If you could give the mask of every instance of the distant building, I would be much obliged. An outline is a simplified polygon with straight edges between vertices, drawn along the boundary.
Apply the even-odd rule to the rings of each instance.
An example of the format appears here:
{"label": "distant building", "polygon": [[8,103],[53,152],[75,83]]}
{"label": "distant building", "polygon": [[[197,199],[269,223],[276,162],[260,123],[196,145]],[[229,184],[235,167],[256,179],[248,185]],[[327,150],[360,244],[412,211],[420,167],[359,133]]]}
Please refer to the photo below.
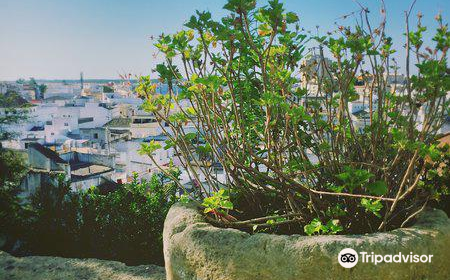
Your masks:
{"label": "distant building", "polygon": [[65,176],[66,180],[71,182],[70,186],[73,191],[89,189],[92,186],[98,186],[107,182],[111,183],[116,181],[114,177],[115,167],[115,160],[113,155],[88,154],[76,152],[69,152],[60,154],[38,143],[30,143],[28,146],[28,157],[29,171],[21,184],[22,194],[23,197],[28,197],[34,193],[41,186],[45,184],[57,184],[57,179],[56,175],[60,174]]}
{"label": "distant building", "polygon": [[326,76],[330,77],[327,67],[331,66],[332,62],[329,58],[323,57],[319,55],[314,55],[309,58],[303,61],[301,67],[301,78],[302,84],[305,88],[308,82],[313,84],[317,84],[317,79],[321,79],[322,77]]}
{"label": "distant building", "polygon": [[161,134],[162,130],[157,120],[155,115],[152,113],[148,113],[141,110],[136,110],[131,118],[131,123],[130,127],[132,138],[145,138],[149,136],[155,136]]}

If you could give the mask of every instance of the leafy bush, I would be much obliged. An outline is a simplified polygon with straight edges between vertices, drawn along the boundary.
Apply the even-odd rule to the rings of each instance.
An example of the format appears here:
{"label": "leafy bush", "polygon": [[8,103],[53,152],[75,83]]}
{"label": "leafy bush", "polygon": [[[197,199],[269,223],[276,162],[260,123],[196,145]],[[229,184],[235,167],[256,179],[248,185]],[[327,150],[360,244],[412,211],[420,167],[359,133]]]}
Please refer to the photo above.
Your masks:
{"label": "leafy bush", "polygon": [[[162,239],[162,232],[165,217],[171,205],[178,200],[174,183],[169,181],[164,174],[154,174],[149,181],[143,180],[139,182],[136,175],[133,181],[120,187],[115,191],[102,194],[100,189],[94,187],[84,192],[71,192],[69,185],[63,177],[59,177],[57,185],[46,184],[40,187],[32,199],[30,207],[31,213],[29,217],[22,217],[23,230],[15,236],[24,243],[21,254],[55,255],[69,257],[86,257],[117,260],[131,265],[152,263],[163,264]],[[170,170],[171,175],[175,177],[179,175],[178,170]]]}
{"label": "leafy bush", "polygon": [[0,148],[0,224],[2,227],[0,230],[0,234],[9,235],[14,235],[22,230],[19,222],[23,217],[27,215],[27,211],[21,207],[21,199],[17,196],[20,191],[18,187],[22,178],[26,171],[26,167],[23,162],[23,156],[16,152],[6,149]]}
{"label": "leafy bush", "polygon": [[[26,173],[27,167],[24,163],[24,157],[22,153],[3,148],[0,141],[0,226],[1,224],[0,235],[13,235],[22,230],[19,222],[21,218],[27,216],[27,211],[20,206],[21,200],[17,195],[20,192],[19,185],[23,177]],[[28,111],[17,107],[26,107],[28,103],[15,92],[8,92],[4,94],[0,94],[0,107],[4,107],[4,112],[0,116],[0,140],[9,140],[16,134],[12,130],[11,125],[20,123],[28,118]]]}
{"label": "leafy bush", "polygon": [[114,91],[112,87],[108,86],[103,86],[103,92],[106,93],[113,93]]}
{"label": "leafy bush", "polygon": [[[368,10],[361,8],[362,23],[352,27],[342,26],[324,36],[310,36],[299,28],[299,17],[294,13],[286,11],[278,0],[268,1],[268,5],[258,8],[254,0],[229,0],[224,7],[230,14],[216,21],[209,12],[198,12],[185,24],[186,29],[172,35],[161,35],[155,45],[166,61],[155,68],[161,81],[168,84],[168,95],[157,94],[149,77],[142,77],[137,91],[145,98],[143,109],[154,113],[169,139],[165,148],[175,148],[183,164],[198,189],[193,199],[203,201],[203,206],[210,210],[212,202],[221,204],[211,193],[225,187],[215,176],[214,163],[219,162],[227,176],[226,188],[236,211],[230,212],[241,221],[217,215],[217,211],[206,211],[215,215],[219,224],[232,227],[283,232],[303,232],[307,234],[336,233],[361,233],[392,229],[407,225],[432,200],[443,191],[437,186],[425,183],[435,164],[448,171],[448,162],[442,162],[446,151],[437,149],[437,134],[449,111],[449,100],[445,99],[450,86],[446,57],[450,40],[450,32],[441,17],[437,17],[437,29],[433,38],[434,46],[424,47],[423,33],[427,30],[421,24],[419,15],[417,30],[411,30],[407,23],[405,77],[404,82],[399,82],[397,61],[393,57],[392,39],[385,32],[385,6],[381,10],[382,19],[379,25],[369,25]],[[366,108],[357,120],[352,116],[348,103],[360,99]],[[307,44],[317,45],[320,57],[311,63],[305,60]],[[153,143],[143,145],[142,152],[150,156],[160,145]],[[197,133],[185,130],[187,122],[196,127]],[[411,75],[411,60],[416,64],[417,75]],[[416,125],[420,111],[424,116],[421,126]],[[192,107],[186,108],[179,104],[185,99]],[[332,55],[332,60],[325,60],[324,53]]]}
{"label": "leafy bush", "polygon": [[[164,264],[163,255],[162,236],[164,221],[169,208],[178,200],[175,185],[171,182],[167,182],[167,177],[160,174],[152,175],[151,180],[138,182],[136,178],[130,183],[119,189],[106,195],[97,194],[95,189],[83,194],[81,198],[81,210],[83,222],[83,226],[80,232],[80,237],[85,243],[85,248],[92,248],[92,255],[124,261],[129,264],[150,263]],[[178,171],[171,171],[173,176],[178,177]]]}

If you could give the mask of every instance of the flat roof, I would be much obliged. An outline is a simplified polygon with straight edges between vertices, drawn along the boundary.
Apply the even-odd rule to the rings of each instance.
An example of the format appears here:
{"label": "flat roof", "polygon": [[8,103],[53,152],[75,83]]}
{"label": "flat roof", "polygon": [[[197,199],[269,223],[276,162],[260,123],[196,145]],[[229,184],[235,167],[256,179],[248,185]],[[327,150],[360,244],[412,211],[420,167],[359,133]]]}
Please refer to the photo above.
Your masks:
{"label": "flat roof", "polygon": [[79,179],[91,176],[97,175],[108,172],[114,170],[111,168],[106,166],[94,164],[88,164],[88,163],[84,165],[80,165],[74,169],[71,170],[71,175],[77,177],[79,177]]}
{"label": "flat roof", "polygon": [[104,125],[103,127],[130,127],[132,121],[131,118],[114,118]]}

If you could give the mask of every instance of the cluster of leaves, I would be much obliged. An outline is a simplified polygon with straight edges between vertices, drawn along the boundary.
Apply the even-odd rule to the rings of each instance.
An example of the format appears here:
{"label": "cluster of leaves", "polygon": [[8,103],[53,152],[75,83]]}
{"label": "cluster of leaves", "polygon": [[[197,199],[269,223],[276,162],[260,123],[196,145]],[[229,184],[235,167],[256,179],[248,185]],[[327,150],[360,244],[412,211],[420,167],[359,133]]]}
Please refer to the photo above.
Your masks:
{"label": "cluster of leaves", "polygon": [[343,227],[339,224],[339,220],[333,219],[335,220],[330,220],[325,224],[322,223],[318,218],[314,218],[310,223],[304,226],[304,231],[307,235],[322,234],[335,234],[339,232],[343,231]]}
{"label": "cluster of leaves", "polygon": [[434,157],[434,159],[429,158],[427,164],[429,165],[425,174],[423,178],[419,183],[420,187],[428,191],[431,195],[430,199],[435,201],[435,206],[444,209],[448,213],[450,213],[450,205],[449,201],[450,195],[450,167],[449,169],[450,161],[450,145],[446,144],[435,148],[439,150],[438,156]]}
{"label": "cluster of leaves", "polygon": [[342,182],[339,186],[332,185],[328,187],[335,192],[344,192],[352,193],[356,190],[360,189],[364,191],[373,195],[381,196],[387,194],[387,184],[383,181],[376,181],[369,183],[369,180],[375,176],[375,175],[368,171],[364,169],[356,169],[350,166],[344,166],[344,170],[345,171],[335,176]]}
{"label": "cluster of leaves", "polygon": [[16,92],[12,91],[10,91],[3,94],[0,94],[0,108],[9,108],[26,107],[29,103]]}
{"label": "cluster of leaves", "polygon": [[103,88],[103,92],[106,93],[110,93],[114,92],[113,88],[110,86],[108,86],[104,85]]}
{"label": "cluster of leaves", "polygon": [[[38,84],[38,82],[32,77],[27,80],[21,78],[17,80],[16,81],[17,84],[21,84],[24,85],[26,84],[33,88],[42,96],[39,97],[43,97],[44,94],[47,90],[47,85],[43,84]],[[67,81],[63,80],[63,84],[67,85]]]}
{"label": "cluster of leaves", "polygon": [[0,115],[0,139],[3,140],[9,139],[15,136],[15,132],[13,130],[10,125],[19,123],[25,121],[28,117],[28,112],[27,108],[31,106],[28,102],[17,93],[13,91],[9,91],[4,94],[0,94],[0,107],[3,111]]}
{"label": "cluster of leaves", "polygon": [[[230,14],[216,21],[209,12],[197,12],[186,24],[187,29],[172,35],[161,35],[155,45],[166,60],[154,69],[169,89],[166,95],[157,94],[148,78],[143,80],[140,89],[146,98],[143,108],[155,115],[169,139],[165,148],[176,148],[183,166],[197,186],[200,200],[205,201],[204,207],[220,209],[217,193],[223,186],[215,174],[215,166],[220,165],[225,172],[227,188],[242,199],[229,211],[249,220],[236,222],[225,220],[228,226],[254,227],[254,221],[274,224],[294,232],[307,230],[307,234],[324,233],[361,233],[396,228],[411,220],[427,202],[444,190],[424,183],[434,168],[426,160],[442,158],[446,152],[437,148],[439,131],[449,111],[449,102],[446,98],[450,85],[447,67],[447,53],[450,35],[440,16],[433,46],[422,51],[425,28],[419,23],[417,29],[407,33],[407,72],[403,83],[396,82],[398,66],[391,56],[394,52],[392,39],[385,34],[385,20],[376,28],[368,28],[368,24],[343,27],[322,37],[309,37],[298,27],[299,17],[294,13],[285,11],[281,1],[272,0],[260,8],[253,0],[229,0],[224,7]],[[305,60],[307,42],[312,39],[317,43],[320,53],[313,60],[316,67],[307,67],[311,60]],[[358,99],[364,106],[364,119],[352,116],[349,104]],[[417,75],[409,75],[411,53],[416,54]],[[160,144],[144,146],[149,157]],[[254,218],[269,216],[277,213],[283,220]],[[421,125],[417,125],[419,111],[424,113]],[[323,53],[332,53],[333,60],[325,59]],[[362,9],[361,14],[368,22],[367,9]],[[178,58],[181,62],[180,68],[174,64]],[[187,124],[197,131],[185,130]],[[447,171],[449,164],[440,166]],[[217,192],[211,198],[210,190]]]}
{"label": "cluster of leaves", "polygon": [[218,217],[219,216],[224,216],[228,215],[228,211],[233,209],[233,204],[230,200],[230,197],[225,189],[220,189],[219,191],[215,192],[210,196],[205,198],[203,201],[202,205],[205,209],[204,208],[204,213],[212,213]]}

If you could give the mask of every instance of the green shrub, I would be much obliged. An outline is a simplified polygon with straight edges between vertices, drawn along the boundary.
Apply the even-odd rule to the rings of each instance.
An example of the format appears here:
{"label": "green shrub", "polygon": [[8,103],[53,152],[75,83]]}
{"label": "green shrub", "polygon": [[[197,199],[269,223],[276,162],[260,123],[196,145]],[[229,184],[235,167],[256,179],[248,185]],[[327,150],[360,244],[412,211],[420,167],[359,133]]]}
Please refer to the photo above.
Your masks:
{"label": "green shrub", "polygon": [[[354,26],[342,26],[324,36],[310,36],[299,27],[299,17],[294,13],[286,11],[278,0],[268,1],[268,5],[259,8],[253,0],[229,0],[224,7],[230,14],[216,21],[209,12],[198,12],[188,20],[183,31],[170,35],[161,35],[155,45],[166,61],[155,68],[160,80],[168,84],[168,95],[157,94],[149,77],[142,77],[137,92],[146,99],[142,109],[154,113],[169,139],[165,148],[175,147],[193,182],[200,182],[200,176],[207,178],[198,187],[195,199],[210,209],[210,202],[221,203],[208,196],[224,187],[216,178],[213,163],[219,162],[227,174],[227,185],[234,210],[225,219],[215,211],[210,211],[222,226],[293,233],[321,234],[326,233],[361,233],[386,230],[408,225],[421,210],[441,192],[441,188],[425,183],[432,168],[428,158],[448,171],[448,163],[441,162],[446,151],[437,149],[437,134],[449,112],[449,102],[446,98],[450,85],[447,63],[450,34],[441,17],[437,16],[437,29],[433,38],[434,46],[425,47],[423,40],[424,29],[419,20],[416,31],[407,24],[405,82],[392,84],[391,80],[399,79],[397,62],[393,57],[392,39],[386,33],[384,20],[378,25],[368,26],[368,10],[362,8],[361,15],[365,23]],[[367,107],[359,123],[350,114],[349,103],[360,98]],[[307,46],[317,46],[319,58],[311,66],[305,60]],[[152,152],[161,146],[143,145],[142,152],[152,157]],[[185,132],[185,124],[191,122],[197,129],[197,133]],[[421,109],[425,112],[422,127],[415,126]],[[180,107],[180,100],[188,100],[191,108]],[[329,53],[333,59],[326,61],[323,53]],[[356,86],[363,84],[362,93],[357,93]],[[417,66],[412,76],[411,61]],[[307,88],[314,83],[318,90]]]}
{"label": "green shrub", "polygon": [[24,160],[22,154],[6,149],[0,148],[0,226],[1,224],[0,235],[14,235],[23,230],[20,221],[27,216],[27,211],[21,205],[21,199],[17,196],[20,191],[18,186],[27,169],[23,162]]}
{"label": "green shrub", "polygon": [[[23,253],[43,255],[55,255],[69,257],[86,257],[117,260],[131,265],[152,263],[163,264],[162,241],[162,232],[165,217],[171,205],[178,200],[174,183],[167,180],[166,176],[162,174],[154,174],[149,181],[145,180],[139,181],[136,175],[132,182],[121,186],[115,191],[102,194],[99,189],[94,187],[84,192],[71,192],[69,184],[60,176],[58,185],[42,185],[32,199],[31,206],[33,213],[30,218],[23,221],[26,225],[26,231],[17,236],[25,242]],[[178,170],[171,170],[171,175],[178,178]]]}

